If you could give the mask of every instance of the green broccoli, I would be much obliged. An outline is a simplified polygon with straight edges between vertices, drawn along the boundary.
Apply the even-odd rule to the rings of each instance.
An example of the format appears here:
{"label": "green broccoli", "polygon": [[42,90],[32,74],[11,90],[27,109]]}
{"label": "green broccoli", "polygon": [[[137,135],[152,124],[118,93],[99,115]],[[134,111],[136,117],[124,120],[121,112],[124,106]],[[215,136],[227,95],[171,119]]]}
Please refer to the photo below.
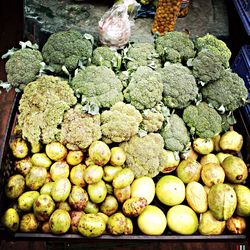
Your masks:
{"label": "green broccoli", "polygon": [[233,111],[240,107],[245,105],[248,97],[248,91],[246,87],[243,79],[236,74],[229,71],[230,70],[225,70],[223,76],[219,79],[213,82],[209,83],[200,89],[202,94],[203,100],[211,104],[215,108],[220,111]]}
{"label": "green broccoli", "polygon": [[102,140],[107,143],[127,141],[133,136],[138,133],[139,125],[142,121],[142,117],[139,111],[133,106],[129,104],[126,104],[122,102],[119,102],[114,105],[109,110],[102,112],[101,116],[101,120]]}
{"label": "green broccoli", "polygon": [[221,58],[219,57],[211,51],[210,50],[206,50],[204,49],[199,52],[197,56],[193,59],[191,63],[193,75],[197,80],[202,82],[201,85],[204,85],[211,81],[214,81],[220,78],[223,74],[225,69],[222,62]]}
{"label": "green broccoli", "polygon": [[132,104],[136,109],[141,110],[148,109],[152,108],[158,104],[162,99],[163,86],[160,74],[152,69],[146,66],[140,66],[136,71],[132,73],[128,86],[124,91],[124,97],[126,101]]}
{"label": "green broccoli", "polygon": [[102,108],[109,108],[117,102],[123,101],[123,96],[122,92],[123,86],[121,82],[112,70],[104,66],[96,66],[92,65],[87,67],[84,69],[79,71],[77,75],[73,77],[71,84],[76,94],[82,96],[82,104],[93,102],[97,105]]}
{"label": "green broccoli", "polygon": [[156,52],[153,44],[149,43],[135,43],[131,45],[130,46],[125,56],[126,66],[127,70],[132,70],[132,71],[136,70],[139,66],[148,66],[155,69],[161,67],[161,63],[159,55]]}
{"label": "green broccoli", "polygon": [[184,121],[190,129],[190,132],[197,135],[202,138],[211,138],[218,134],[222,131],[222,119],[221,117],[214,108],[210,107],[207,103],[203,102],[202,102],[197,105],[198,106],[191,105],[184,109],[183,114],[183,119]]}
{"label": "green broccoli", "polygon": [[184,66],[179,63],[173,64],[167,62],[163,68],[159,70],[162,77],[163,83],[163,102],[167,107],[181,109],[187,107],[192,101],[196,100],[198,93],[198,89],[195,78],[192,74],[191,70]]}
{"label": "green broccoli", "polygon": [[176,151],[181,152],[185,150],[190,144],[190,140],[189,133],[185,124],[183,120],[176,114],[171,114],[167,120],[160,131],[161,136],[163,137],[164,141],[165,148],[172,151]]}
{"label": "green broccoli", "polygon": [[145,131],[150,133],[151,132],[157,132],[162,127],[164,120],[164,115],[160,112],[159,112],[155,109],[145,109],[147,110],[143,110],[142,115],[143,119],[141,124],[141,128]]}
{"label": "green broccoli", "polygon": [[155,177],[159,173],[161,169],[160,162],[160,157],[163,150],[164,144],[163,139],[160,134],[156,133],[149,133],[144,137],[140,137],[136,135],[131,138],[128,142],[124,142],[119,145],[125,151],[126,155],[126,159],[125,166],[131,169],[134,173],[136,178],[143,176]]}
{"label": "green broccoli", "polygon": [[225,132],[229,130],[231,126],[233,126],[237,122],[232,112],[228,112],[230,113],[226,113],[220,114],[222,119],[222,132]]}
{"label": "green broccoli", "polygon": [[16,88],[23,89],[28,83],[33,81],[34,80],[35,80],[38,75],[41,68],[41,64],[43,60],[42,55],[39,51],[34,49],[28,48],[24,48],[22,49],[16,50],[10,57],[6,63],[5,68],[7,75],[7,80],[10,85]]}
{"label": "green broccoli", "polygon": [[97,47],[93,52],[92,59],[91,61],[94,65],[99,66],[105,66],[112,69],[117,70],[119,70],[121,67],[121,61],[122,59],[120,54],[115,50],[113,50],[106,46],[100,46],[102,47]]}
{"label": "green broccoli", "polygon": [[187,33],[183,32],[173,31],[175,32],[168,32],[163,36],[156,38],[155,42],[156,50],[161,57],[164,62],[169,61],[173,63],[179,62],[186,61],[190,58],[193,58],[195,55],[194,45],[192,41]]}
{"label": "green broccoli", "polygon": [[214,36],[215,35],[210,34],[206,34],[206,35],[197,38],[194,43],[197,50],[200,51],[204,49],[211,51],[218,57],[220,57],[224,67],[227,68],[229,67],[229,60],[231,56],[231,52],[229,48],[227,47],[226,43],[219,39]]}
{"label": "green broccoli", "polygon": [[61,129],[57,137],[57,138],[62,144],[66,145],[68,149],[74,150],[85,149],[90,146],[91,143],[100,139],[102,135],[101,133],[100,114],[95,115],[91,115],[83,112],[82,107],[79,103],[74,107],[65,112],[63,121],[61,125]]}
{"label": "green broccoli", "polygon": [[91,58],[92,52],[92,45],[91,41],[85,38],[80,32],[73,30],[67,31],[62,31],[52,34],[44,45],[42,49],[42,53],[45,63],[49,65],[53,69],[55,73],[63,73],[64,70],[63,67],[64,66],[68,72],[72,72],[77,68],[80,63],[85,64]]}
{"label": "green broccoli", "polygon": [[23,138],[28,140],[32,145],[37,145],[39,142],[47,144],[51,142],[56,140],[56,136],[59,131],[59,126],[63,120],[64,112],[68,110],[72,105],[76,104],[77,100],[74,94],[67,81],[61,80],[60,78],[52,76],[43,76],[32,82],[25,87],[24,92],[20,100],[19,105],[19,109],[20,113],[18,117],[18,124],[22,130],[22,134]]}

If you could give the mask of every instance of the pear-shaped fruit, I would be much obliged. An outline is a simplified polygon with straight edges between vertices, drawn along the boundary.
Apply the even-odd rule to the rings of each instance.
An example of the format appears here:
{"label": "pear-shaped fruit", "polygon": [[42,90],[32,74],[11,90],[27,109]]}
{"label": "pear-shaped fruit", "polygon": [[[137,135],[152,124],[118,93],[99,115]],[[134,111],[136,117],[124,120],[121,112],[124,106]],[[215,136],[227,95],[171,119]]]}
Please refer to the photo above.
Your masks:
{"label": "pear-shaped fruit", "polygon": [[206,155],[210,153],[214,150],[214,143],[212,139],[210,138],[205,139],[203,138],[198,138],[194,139],[193,143],[193,147],[196,152],[203,155]]}
{"label": "pear-shaped fruit", "polygon": [[48,144],[47,144],[45,148],[46,153],[49,158],[54,161],[59,161],[64,160],[67,155],[67,151],[66,147],[59,142],[52,142]]}
{"label": "pear-shaped fruit", "polygon": [[246,219],[243,217],[237,216],[233,216],[227,220],[226,223],[226,224],[228,231],[234,234],[243,234],[245,232],[246,228]]}
{"label": "pear-shaped fruit", "polygon": [[110,149],[112,150],[111,151],[110,164],[114,166],[122,166],[124,163],[126,159],[126,155],[123,149],[119,147],[114,147]]}
{"label": "pear-shaped fruit", "polygon": [[109,216],[110,216],[115,213],[118,209],[118,203],[117,199],[113,196],[111,195],[107,195],[109,196],[106,196],[105,200],[101,203],[100,207],[100,211],[105,214]]}
{"label": "pear-shaped fruit", "polygon": [[2,218],[2,222],[4,226],[5,227],[9,230],[13,232],[16,232],[18,230],[20,221],[19,216],[17,212],[14,208],[10,208],[6,210]]}
{"label": "pear-shaped fruit", "polygon": [[49,224],[51,232],[55,234],[62,234],[66,233],[69,229],[70,228],[71,220],[69,213],[67,211],[60,209],[58,209],[54,211],[49,220]]}
{"label": "pear-shaped fruit", "polygon": [[67,163],[74,166],[79,164],[83,161],[84,157],[84,155],[82,151],[80,150],[75,150],[73,151],[69,151],[66,158]]}
{"label": "pear-shaped fruit", "polygon": [[24,192],[25,188],[25,180],[23,176],[19,174],[18,174],[11,176],[8,180],[5,186],[5,192],[6,196],[10,199],[15,199],[17,198]]}
{"label": "pear-shaped fruit", "polygon": [[220,148],[224,151],[240,152],[241,149],[243,145],[243,136],[237,132],[232,130],[226,132],[221,136],[220,143]]}
{"label": "pear-shaped fruit", "polygon": [[110,159],[111,155],[111,152],[108,146],[108,145],[101,141],[94,141],[90,146],[88,150],[89,154],[89,156],[93,162],[97,165],[103,166],[103,165],[107,164]]}
{"label": "pear-shaped fruit", "polygon": [[23,232],[36,232],[39,226],[39,222],[33,213],[27,213],[29,214],[24,214],[21,219],[20,224],[20,231]]}
{"label": "pear-shaped fruit", "polygon": [[164,173],[169,173],[175,170],[179,164],[180,160],[180,156],[172,151],[168,150],[163,150],[160,156],[160,160],[161,172]]}
{"label": "pear-shaped fruit", "polygon": [[239,184],[234,186],[234,191],[236,192],[237,200],[236,214],[240,216],[250,216],[250,190],[247,186],[241,185],[240,186]]}

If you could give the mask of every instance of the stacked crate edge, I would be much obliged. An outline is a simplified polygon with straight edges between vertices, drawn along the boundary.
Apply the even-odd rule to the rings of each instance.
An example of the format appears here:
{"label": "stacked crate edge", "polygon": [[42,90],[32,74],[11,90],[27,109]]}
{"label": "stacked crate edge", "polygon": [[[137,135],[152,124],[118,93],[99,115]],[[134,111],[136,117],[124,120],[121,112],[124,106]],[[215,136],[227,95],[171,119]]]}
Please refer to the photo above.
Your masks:
{"label": "stacked crate edge", "polygon": [[[240,50],[233,63],[232,68],[233,72],[237,73],[243,79],[248,90],[248,98],[250,101],[250,45],[243,45]],[[243,109],[242,107],[243,114],[248,125],[250,128],[250,104],[247,104]]]}

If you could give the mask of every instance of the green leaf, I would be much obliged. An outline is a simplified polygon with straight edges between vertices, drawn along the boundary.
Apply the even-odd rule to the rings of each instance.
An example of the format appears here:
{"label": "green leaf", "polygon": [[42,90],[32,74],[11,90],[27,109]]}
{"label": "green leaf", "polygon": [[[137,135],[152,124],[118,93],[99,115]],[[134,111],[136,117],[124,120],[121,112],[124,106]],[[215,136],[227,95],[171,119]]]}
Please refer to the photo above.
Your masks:
{"label": "green leaf", "polygon": [[36,43],[32,44],[31,41],[28,41],[24,42],[20,41],[19,44],[21,47],[21,49],[28,48],[34,49],[37,50],[39,49],[39,47]]}
{"label": "green leaf", "polygon": [[5,59],[12,56],[17,49],[13,47],[13,48],[10,49],[6,52],[8,53],[3,54],[1,58],[4,59]]}
{"label": "green leaf", "polygon": [[98,105],[94,102],[88,102],[87,104],[83,106],[82,110],[84,111],[82,112],[86,112],[92,115],[94,115],[99,114],[99,110],[100,110]]}
{"label": "green leaf", "polygon": [[4,89],[8,92],[11,90],[12,86],[12,85],[7,82],[4,82],[0,80],[0,88]]}
{"label": "green leaf", "polygon": [[94,37],[91,35],[87,33],[86,32],[83,36],[85,39],[90,40],[91,43],[94,44]]}

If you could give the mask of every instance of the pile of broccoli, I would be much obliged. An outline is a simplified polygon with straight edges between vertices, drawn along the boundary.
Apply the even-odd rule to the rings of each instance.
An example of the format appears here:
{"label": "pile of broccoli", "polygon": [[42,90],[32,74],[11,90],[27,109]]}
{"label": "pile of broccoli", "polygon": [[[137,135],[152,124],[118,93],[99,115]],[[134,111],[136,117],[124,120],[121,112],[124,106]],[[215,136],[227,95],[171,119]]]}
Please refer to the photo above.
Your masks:
{"label": "pile of broccoli", "polygon": [[[126,154],[126,161],[125,166],[133,170],[136,177],[143,176],[155,176],[161,171],[160,162],[163,150],[169,150],[174,151],[176,155],[187,150],[190,145],[191,138],[211,138],[228,129],[234,122],[232,115],[236,109],[246,104],[248,93],[243,80],[236,74],[231,72],[229,68],[230,51],[224,42],[209,33],[205,35],[192,40],[186,32],[169,32],[162,36],[156,38],[154,43],[138,43],[130,44],[122,50],[115,51],[105,46],[96,46],[88,35],[84,35],[74,30],[58,32],[50,36],[40,52],[31,48],[23,48],[14,52],[6,64],[6,69],[8,81],[12,86],[24,89],[19,105],[18,124],[21,128],[23,138],[27,140],[33,145],[41,143],[47,144],[52,141],[59,141],[71,149],[79,149],[86,150],[93,141],[101,140],[108,144],[121,146]],[[67,81],[57,76],[67,77]],[[45,71],[41,69],[41,65],[45,66]]]}

